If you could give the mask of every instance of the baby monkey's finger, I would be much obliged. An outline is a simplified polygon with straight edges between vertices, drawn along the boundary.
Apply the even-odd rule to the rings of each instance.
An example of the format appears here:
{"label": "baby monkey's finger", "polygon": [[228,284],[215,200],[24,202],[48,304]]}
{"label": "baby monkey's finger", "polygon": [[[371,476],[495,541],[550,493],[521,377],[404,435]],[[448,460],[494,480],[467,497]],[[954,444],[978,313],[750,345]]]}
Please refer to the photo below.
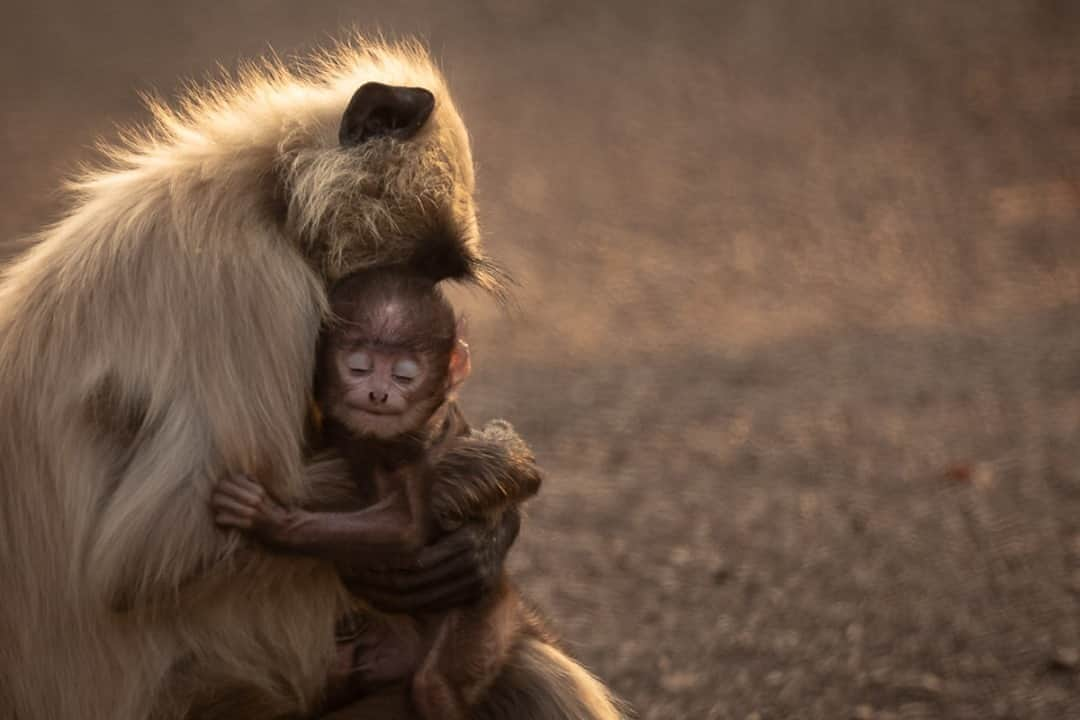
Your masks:
{"label": "baby monkey's finger", "polygon": [[252,525],[252,519],[245,517],[241,517],[225,513],[220,513],[215,516],[215,521],[218,525],[243,529],[250,529]]}
{"label": "baby monkey's finger", "polygon": [[262,500],[262,493],[254,491],[249,486],[245,487],[230,480],[223,480],[215,490],[215,494],[226,496],[246,505],[256,505]]}
{"label": "baby monkey's finger", "polygon": [[246,491],[260,498],[265,492],[261,484],[260,484],[247,475],[243,474],[237,474],[230,477],[232,482]]}
{"label": "baby monkey's finger", "polygon": [[212,506],[217,510],[243,517],[251,517],[254,513],[254,508],[252,504],[243,502],[239,502],[233,498],[225,495],[215,495],[212,501]]}

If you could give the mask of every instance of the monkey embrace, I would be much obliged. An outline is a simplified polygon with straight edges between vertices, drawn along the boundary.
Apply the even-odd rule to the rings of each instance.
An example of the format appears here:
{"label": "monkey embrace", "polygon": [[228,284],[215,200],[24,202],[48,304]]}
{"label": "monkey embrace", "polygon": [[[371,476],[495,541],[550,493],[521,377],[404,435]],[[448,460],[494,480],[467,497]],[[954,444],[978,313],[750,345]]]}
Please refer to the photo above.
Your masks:
{"label": "monkey embrace", "polygon": [[[504,423],[475,439],[452,396],[469,374],[471,362],[453,310],[437,285],[444,279],[468,280],[469,266],[449,247],[444,251],[428,246],[423,264],[362,271],[343,280],[331,292],[332,323],[322,341],[315,388],[326,451],[310,465],[309,487],[331,489],[317,497],[353,496],[352,502],[337,503],[323,511],[282,506],[249,478],[240,475],[220,482],[212,502],[219,525],[249,530],[274,549],[323,557],[333,563],[345,579],[382,557],[418,551],[438,532],[451,531],[471,518],[495,524],[501,511],[534,495],[541,481],[529,451]],[[348,617],[350,630],[339,641],[339,672],[329,683],[328,709],[398,681],[407,683],[412,704],[425,720],[466,720],[502,671],[513,642],[526,631],[545,638],[534,617],[522,607],[516,592],[501,575],[488,596],[475,603],[439,612],[387,615],[364,608]],[[357,509],[356,500],[368,495],[373,503]]]}
{"label": "monkey embrace", "polygon": [[[0,653],[0,720],[201,720],[249,717],[615,719],[620,713],[605,687],[551,642],[505,580],[500,565],[519,527],[516,505],[535,492],[539,478],[528,450],[505,423],[470,430],[451,398],[470,366],[437,282],[456,277],[493,289],[499,279],[480,246],[473,199],[475,184],[469,139],[440,74],[422,47],[355,39],[289,68],[276,60],[248,66],[237,77],[191,93],[176,109],[152,102],[152,123],[108,152],[106,164],[75,183],[70,211],[3,271],[0,281]],[[309,419],[311,397],[318,397],[325,421],[314,448]]]}

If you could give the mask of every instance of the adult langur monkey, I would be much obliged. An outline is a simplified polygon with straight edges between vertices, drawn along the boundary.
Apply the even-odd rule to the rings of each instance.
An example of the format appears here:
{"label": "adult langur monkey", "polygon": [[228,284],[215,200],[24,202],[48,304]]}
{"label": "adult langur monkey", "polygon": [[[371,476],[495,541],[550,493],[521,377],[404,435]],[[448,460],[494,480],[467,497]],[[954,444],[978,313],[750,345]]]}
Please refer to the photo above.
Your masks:
{"label": "adult langur monkey", "polygon": [[[348,602],[340,581],[326,561],[264,551],[215,527],[207,505],[213,483],[225,473],[249,473],[285,502],[303,502],[304,427],[319,330],[327,310],[326,286],[354,270],[411,257],[434,234],[453,234],[482,284],[494,281],[479,248],[473,202],[473,169],[466,132],[437,70],[420,47],[355,42],[313,58],[300,75],[272,62],[244,70],[238,79],[191,93],[177,111],[153,105],[153,126],[110,153],[109,167],[82,178],[72,210],[5,271],[0,287],[0,719],[5,720],[159,720],[190,715],[193,702],[240,686],[228,717],[297,716],[317,707],[333,653],[334,622]],[[519,647],[512,661],[507,717],[614,717],[604,688],[550,645],[535,639]],[[383,717],[360,709],[353,717]]]}

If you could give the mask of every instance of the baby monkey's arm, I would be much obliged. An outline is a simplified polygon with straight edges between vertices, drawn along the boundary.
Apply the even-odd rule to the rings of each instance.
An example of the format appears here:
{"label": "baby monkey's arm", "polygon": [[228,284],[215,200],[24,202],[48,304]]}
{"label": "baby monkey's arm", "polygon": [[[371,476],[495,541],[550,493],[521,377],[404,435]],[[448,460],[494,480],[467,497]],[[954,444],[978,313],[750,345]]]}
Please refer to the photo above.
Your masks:
{"label": "baby monkey's arm", "polygon": [[[343,547],[341,554],[333,559],[350,588],[386,612],[438,611],[475,601],[492,590],[500,577],[505,559],[520,530],[521,518],[518,505],[536,493],[542,479],[531,452],[507,422],[493,421],[479,431],[470,431],[463,418],[458,430],[432,458],[431,514],[438,525],[447,533],[415,553],[356,552],[357,548]],[[281,529],[289,527],[298,517],[264,492],[231,480],[222,481],[214,495],[213,508],[219,525],[250,530],[261,523],[263,540],[282,547]],[[306,485],[309,491],[300,512],[307,513],[322,510],[340,514],[341,507],[354,507],[362,494],[343,459],[334,452],[315,458],[308,468]],[[366,507],[367,512],[392,515],[388,523],[403,526],[401,508],[392,502]]]}
{"label": "baby monkey's arm", "polygon": [[403,493],[395,493],[366,508],[349,512],[315,512],[301,508],[289,508],[277,501],[259,484],[244,475],[236,475],[222,479],[211,498],[216,522],[220,525],[249,531],[266,544],[280,549],[317,556],[351,565],[358,552],[414,553],[422,547],[427,538],[426,509],[417,504],[423,502],[427,488],[420,487],[424,480],[422,472],[406,472],[401,479]]}
{"label": "baby monkey's arm", "polygon": [[446,609],[474,602],[497,587],[508,551],[519,533],[521,522],[519,505],[537,492],[542,477],[527,446],[505,421],[492,421],[480,431],[472,431],[456,406],[452,413],[454,431],[432,454],[432,481],[431,510],[435,523],[448,533],[403,564],[373,565],[358,563],[345,575],[346,584],[374,605],[389,612],[411,612]]}

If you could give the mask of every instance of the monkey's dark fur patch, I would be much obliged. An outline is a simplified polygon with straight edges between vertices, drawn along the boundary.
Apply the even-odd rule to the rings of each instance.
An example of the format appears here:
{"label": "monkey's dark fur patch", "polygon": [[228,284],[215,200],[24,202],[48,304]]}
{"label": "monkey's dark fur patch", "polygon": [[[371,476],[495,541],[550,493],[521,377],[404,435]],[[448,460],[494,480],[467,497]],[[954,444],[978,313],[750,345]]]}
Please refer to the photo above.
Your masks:
{"label": "monkey's dark fur patch", "polygon": [[472,280],[475,276],[474,266],[479,262],[468,254],[460,238],[448,226],[444,225],[434,229],[423,248],[419,248],[407,264],[407,268],[436,284],[444,280],[467,281]]}
{"label": "monkey's dark fur patch", "polygon": [[500,265],[486,256],[478,255],[456,228],[454,223],[448,216],[436,220],[425,234],[423,246],[417,246],[416,252],[404,262],[396,266],[405,272],[410,272],[437,284],[447,280],[477,286],[489,292],[500,302],[508,302],[510,290],[514,284],[513,277]]}
{"label": "monkey's dark fur patch", "polygon": [[131,460],[133,449],[141,433],[147,433],[148,403],[145,398],[125,396],[121,389],[121,384],[115,376],[107,375],[101,379],[84,400],[83,414],[92,431],[109,448],[113,463],[112,473],[102,498],[102,502],[111,497]]}

